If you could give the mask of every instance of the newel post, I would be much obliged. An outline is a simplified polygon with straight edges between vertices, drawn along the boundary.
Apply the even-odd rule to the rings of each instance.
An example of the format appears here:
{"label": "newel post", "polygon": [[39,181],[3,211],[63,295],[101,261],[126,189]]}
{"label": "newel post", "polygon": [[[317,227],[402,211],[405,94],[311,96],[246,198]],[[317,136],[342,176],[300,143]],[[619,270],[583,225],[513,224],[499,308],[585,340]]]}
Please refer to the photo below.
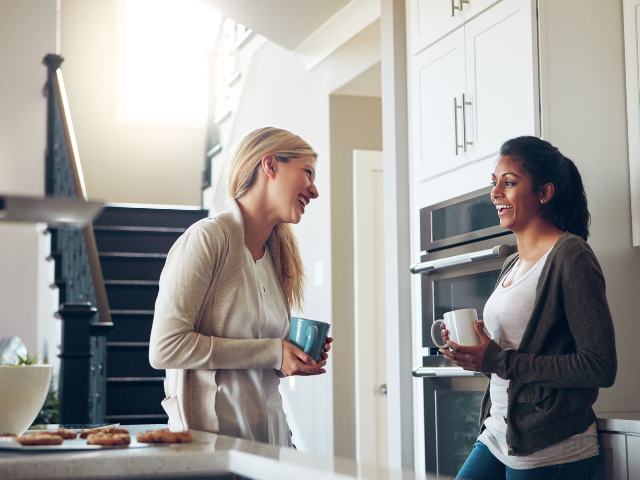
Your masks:
{"label": "newel post", "polygon": [[102,398],[104,390],[106,358],[100,360],[97,370],[93,356],[95,349],[91,347],[96,337],[109,335],[113,327],[113,323],[92,323],[97,311],[88,301],[80,303],[62,303],[56,315],[62,322],[61,340],[59,392],[60,406],[59,423],[70,424],[86,424],[103,422],[104,418],[96,418],[101,409],[97,408],[96,402],[103,403]]}

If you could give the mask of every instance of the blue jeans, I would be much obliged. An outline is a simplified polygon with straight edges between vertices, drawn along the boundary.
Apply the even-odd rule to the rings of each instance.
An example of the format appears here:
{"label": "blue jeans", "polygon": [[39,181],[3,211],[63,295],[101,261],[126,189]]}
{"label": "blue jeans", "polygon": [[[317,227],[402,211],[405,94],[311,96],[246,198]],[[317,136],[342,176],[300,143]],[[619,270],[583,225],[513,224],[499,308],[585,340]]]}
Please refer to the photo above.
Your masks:
{"label": "blue jeans", "polygon": [[498,460],[482,442],[477,441],[474,448],[455,479],[462,480],[592,480],[595,476],[599,461],[599,456],[595,456],[574,462],[521,470],[508,467]]}

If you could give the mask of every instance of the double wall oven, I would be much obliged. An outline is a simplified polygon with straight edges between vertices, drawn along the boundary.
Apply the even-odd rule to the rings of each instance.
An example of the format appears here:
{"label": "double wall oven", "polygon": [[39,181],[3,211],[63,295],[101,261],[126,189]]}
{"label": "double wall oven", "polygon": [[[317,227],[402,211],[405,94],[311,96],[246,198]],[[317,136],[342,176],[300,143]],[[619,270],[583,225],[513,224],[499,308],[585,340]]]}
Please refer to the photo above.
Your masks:
{"label": "double wall oven", "polygon": [[421,316],[414,324],[414,331],[418,333],[417,363],[412,374],[422,380],[422,388],[416,396],[421,424],[418,430],[423,430],[424,463],[426,471],[455,476],[473,447],[479,431],[478,420],[481,400],[488,381],[482,374],[465,371],[443,357],[431,339],[431,324],[438,319],[442,319],[445,312],[466,308],[476,308],[479,318],[483,318],[484,306],[492,292],[506,257],[518,250],[515,235],[499,226],[499,218],[490,198],[491,187],[420,209],[420,232],[421,262],[411,266],[411,272],[420,276]]}

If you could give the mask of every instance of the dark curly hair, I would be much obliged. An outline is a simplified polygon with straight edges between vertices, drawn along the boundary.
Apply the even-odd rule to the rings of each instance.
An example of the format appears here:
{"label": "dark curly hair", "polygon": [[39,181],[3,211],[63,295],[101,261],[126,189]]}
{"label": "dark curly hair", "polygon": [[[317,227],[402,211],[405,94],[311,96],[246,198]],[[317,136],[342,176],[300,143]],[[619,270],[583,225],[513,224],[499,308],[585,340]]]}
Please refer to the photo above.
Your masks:
{"label": "dark curly hair", "polygon": [[585,242],[589,235],[589,227],[591,219],[581,176],[573,161],[564,156],[559,150],[548,142],[532,136],[524,136],[505,141],[500,150],[500,156],[510,156],[519,163],[532,182],[535,193],[540,192],[543,186],[549,183],[554,184],[554,193],[551,199],[541,206],[542,216],[562,231],[567,231],[581,237]]}

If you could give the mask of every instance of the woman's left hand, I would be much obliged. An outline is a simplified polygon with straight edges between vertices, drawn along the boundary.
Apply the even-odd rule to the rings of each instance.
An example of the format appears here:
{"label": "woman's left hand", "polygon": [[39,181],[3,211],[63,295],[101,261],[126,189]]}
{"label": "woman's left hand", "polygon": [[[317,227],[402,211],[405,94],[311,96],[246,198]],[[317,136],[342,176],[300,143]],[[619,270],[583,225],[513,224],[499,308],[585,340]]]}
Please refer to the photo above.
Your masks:
{"label": "woman's left hand", "polygon": [[327,352],[331,349],[331,345],[330,345],[333,340],[333,338],[331,337],[327,337],[326,342],[324,346],[324,350],[322,354],[322,358],[325,360],[327,360],[329,355],[328,354]]}
{"label": "woman's left hand", "polygon": [[491,340],[484,331],[484,322],[475,322],[473,326],[476,333],[481,341],[480,345],[474,346],[461,346],[449,340],[447,344],[451,350],[447,349],[439,349],[444,356],[465,370],[480,372],[482,364],[483,357],[486,349]]}

